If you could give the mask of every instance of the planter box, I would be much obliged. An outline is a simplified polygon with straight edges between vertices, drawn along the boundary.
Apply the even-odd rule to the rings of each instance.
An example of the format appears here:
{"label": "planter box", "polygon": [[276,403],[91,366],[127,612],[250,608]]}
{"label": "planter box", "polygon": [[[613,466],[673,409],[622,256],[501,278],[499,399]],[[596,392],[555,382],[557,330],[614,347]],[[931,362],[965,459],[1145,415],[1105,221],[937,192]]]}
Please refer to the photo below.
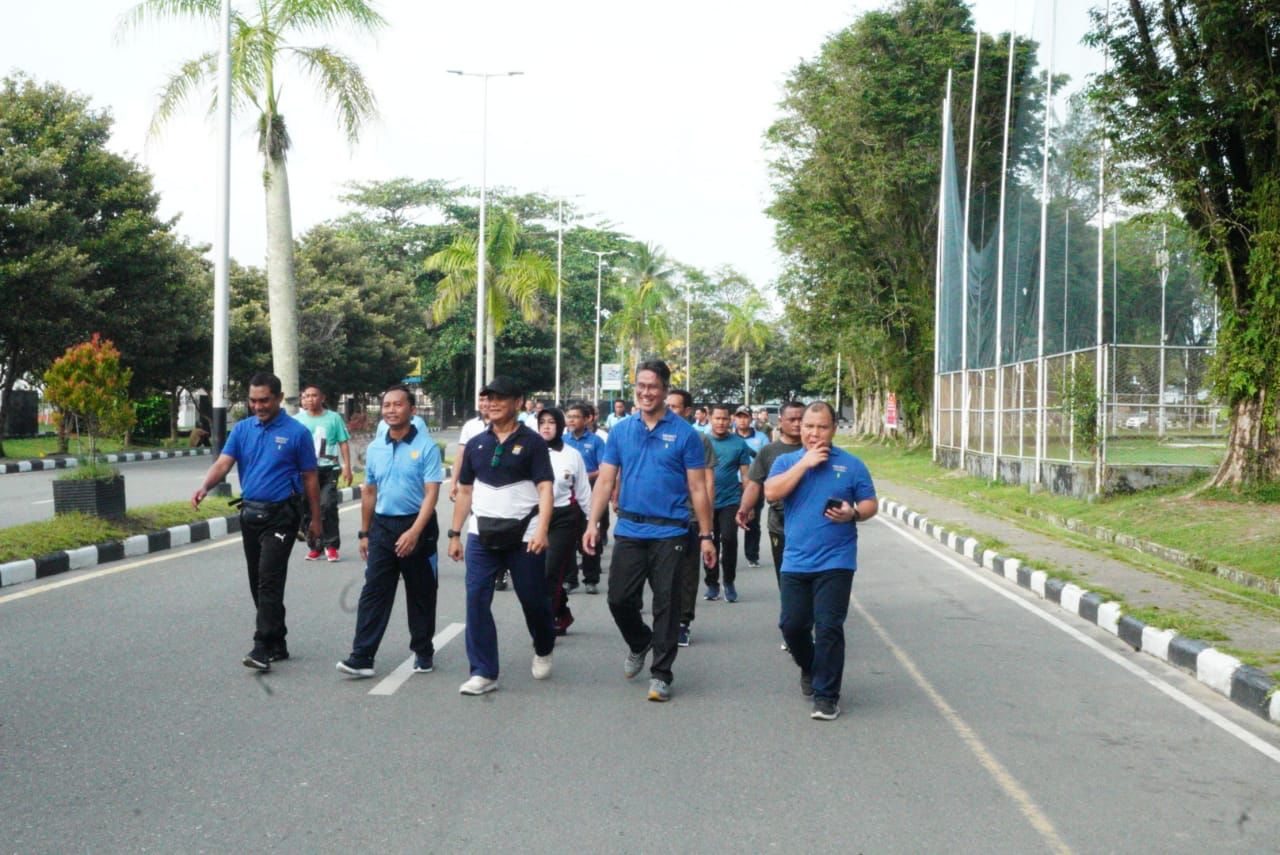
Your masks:
{"label": "planter box", "polygon": [[126,509],[124,476],[118,476],[112,479],[90,480],[53,480],[55,515],[76,512],[103,517],[119,518],[124,516]]}

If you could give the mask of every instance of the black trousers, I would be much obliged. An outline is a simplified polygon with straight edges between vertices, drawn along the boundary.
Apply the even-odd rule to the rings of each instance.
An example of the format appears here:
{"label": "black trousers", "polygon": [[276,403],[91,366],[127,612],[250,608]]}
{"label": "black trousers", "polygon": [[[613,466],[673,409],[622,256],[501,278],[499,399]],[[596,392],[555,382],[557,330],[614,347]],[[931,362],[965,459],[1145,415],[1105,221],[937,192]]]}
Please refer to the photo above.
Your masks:
{"label": "black trousers", "polygon": [[[581,556],[582,581],[587,584],[599,584],[601,576],[601,557],[608,540],[608,531],[610,524],[610,514],[607,507],[597,525],[599,536],[595,554],[591,555],[582,550],[580,539],[576,549]],[[565,579],[572,584],[576,584],[578,580],[577,566],[570,566]]]}
{"label": "black trousers", "polygon": [[705,581],[708,586],[718,584],[722,570],[724,584],[731,585],[735,584],[738,553],[738,528],[736,520],[737,504],[716,508],[713,515],[713,528],[714,542],[717,548],[718,560],[716,567],[707,567],[705,573]]}
{"label": "black trousers", "polygon": [[[323,535],[317,547],[340,549],[339,516],[339,490],[338,485],[339,469],[323,467],[317,469],[320,495],[321,518],[323,527]],[[309,503],[304,502],[302,514],[301,528],[305,534],[310,524],[310,512]]]}
{"label": "black trousers", "polygon": [[[615,538],[609,575],[608,604],[617,626],[631,652],[638,653],[652,646],[651,676],[669,683],[673,680],[672,668],[678,650],[679,614],[678,601],[682,566],[688,543],[687,533],[675,537],[659,539],[642,539],[620,536]],[[653,628],[647,626],[642,616],[644,586],[647,581],[652,592]]]}
{"label": "black trousers", "polygon": [[683,560],[680,584],[680,623],[686,625],[691,624],[694,620],[699,587],[701,555],[698,523],[694,520],[689,522],[688,541]]}
{"label": "black trousers", "polygon": [[758,563],[760,559],[761,529],[762,515],[764,504],[763,490],[761,490],[754,508],[754,514],[745,534],[744,541],[744,551],[748,561]]}
{"label": "black trousers", "polygon": [[776,580],[780,591],[781,589],[781,574],[782,562],[785,545],[785,537],[783,533],[770,531],[769,536]]}
{"label": "black trousers", "polygon": [[249,584],[256,611],[255,647],[269,650],[284,649],[286,634],[284,596],[289,557],[296,541],[298,518],[296,512],[283,512],[265,524],[248,523],[241,515],[242,543],[247,566]]}
{"label": "black trousers", "polygon": [[385,633],[393,608],[399,578],[404,577],[411,651],[427,658],[434,654],[433,637],[435,633],[437,596],[436,547],[438,527],[434,519],[423,532],[414,551],[403,558],[395,555],[395,544],[399,537],[413,525],[417,515],[387,516],[374,514],[370,527],[365,581],[359,600],[356,631],[352,651],[353,657],[374,659]]}
{"label": "black trousers", "polygon": [[551,611],[558,629],[567,627],[573,619],[568,604],[568,595],[564,588],[564,584],[574,566],[586,520],[579,506],[571,505],[554,509],[548,535],[548,546],[546,554],[546,583],[551,602]]}

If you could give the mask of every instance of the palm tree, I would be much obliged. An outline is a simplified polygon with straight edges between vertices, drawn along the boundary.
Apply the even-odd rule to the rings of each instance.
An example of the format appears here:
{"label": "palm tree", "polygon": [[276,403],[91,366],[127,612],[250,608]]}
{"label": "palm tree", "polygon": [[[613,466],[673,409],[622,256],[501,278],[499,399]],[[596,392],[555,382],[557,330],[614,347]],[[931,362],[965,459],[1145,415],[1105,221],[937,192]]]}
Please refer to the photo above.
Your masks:
{"label": "palm tree", "polygon": [[769,326],[762,316],[768,308],[759,293],[752,292],[740,303],[726,305],[727,320],[724,335],[724,344],[733,350],[742,352],[744,359],[744,406],[749,406],[750,368],[750,357],[752,350],[758,350],[763,347],[769,337]]}
{"label": "palm tree", "polygon": [[632,376],[644,349],[659,351],[665,348],[672,335],[666,308],[673,295],[671,283],[675,271],[660,248],[652,244],[646,244],[629,254],[629,259],[621,269],[623,284],[612,292],[622,305],[608,320],[605,329],[616,341],[620,351],[629,352],[631,372],[624,371],[624,376]]}
{"label": "palm tree", "polygon": [[[533,322],[542,317],[541,294],[554,294],[557,282],[556,271],[549,259],[532,252],[516,253],[520,230],[515,214],[501,211],[494,218],[486,240],[486,289],[487,351],[494,354],[495,339],[515,312],[527,322]],[[456,313],[477,287],[477,237],[468,234],[456,238],[453,243],[426,259],[425,270],[446,274],[437,286],[437,295],[432,307],[433,321],[440,323]],[[496,359],[487,361],[487,380],[492,380],[496,370]]]}
{"label": "palm tree", "polygon": [[[357,64],[330,46],[309,47],[292,43],[290,38],[327,28],[372,32],[386,23],[367,0],[275,0],[256,3],[256,15],[251,20],[232,9],[231,71],[233,108],[250,108],[257,113],[258,147],[264,159],[263,179],[267,214],[267,266],[273,369],[281,379],[285,398],[294,406],[299,392],[298,320],[289,189],[285,158],[292,143],[281,107],[280,66],[290,59],[312,80],[336,109],[338,121],[351,145],[357,141],[361,127],[376,114],[375,98]],[[197,89],[217,81],[217,54],[212,50],[186,62],[166,80],[150,127],[153,137]],[[196,18],[220,22],[221,0],[143,0],[124,16],[121,29],[133,29],[149,19]]]}

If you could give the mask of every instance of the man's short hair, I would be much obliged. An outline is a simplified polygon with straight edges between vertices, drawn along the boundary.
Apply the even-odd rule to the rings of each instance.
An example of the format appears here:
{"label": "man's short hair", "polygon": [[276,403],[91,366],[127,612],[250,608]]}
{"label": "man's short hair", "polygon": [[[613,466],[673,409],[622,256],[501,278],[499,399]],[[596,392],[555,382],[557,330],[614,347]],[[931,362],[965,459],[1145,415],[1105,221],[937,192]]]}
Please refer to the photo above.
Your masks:
{"label": "man's short hair", "polygon": [[681,400],[681,409],[686,410],[693,406],[693,401],[692,394],[688,391],[683,389],[671,389],[667,392],[668,397],[673,396],[678,396]]}
{"label": "man's short hair", "polygon": [[838,422],[835,411],[831,404],[825,401],[814,401],[805,408],[805,413],[812,412],[823,411],[827,413],[831,421],[833,428]]}
{"label": "man's short hair", "polygon": [[779,409],[779,415],[784,411],[795,409],[805,410],[805,404],[797,400],[793,399],[782,404]]}
{"label": "man's short hair", "polygon": [[415,397],[413,392],[407,385],[401,384],[393,384],[385,389],[380,396],[381,401],[389,394],[396,391],[401,391],[405,393],[407,400],[410,406],[414,406],[415,402]]}
{"label": "man's short hair", "polygon": [[300,392],[305,392],[310,389],[315,389],[322,397],[326,396],[324,391],[317,383],[311,382],[302,385]]}
{"label": "man's short hair", "polygon": [[669,367],[664,361],[655,359],[642,361],[636,367],[635,373],[637,378],[642,371],[649,371],[655,373],[660,380],[664,389],[669,388],[671,372]]}
{"label": "man's short hair", "polygon": [[566,409],[566,414],[572,412],[577,411],[582,418],[586,419],[589,414],[589,405],[580,402],[576,402],[569,405]]}
{"label": "man's short hair", "polygon": [[700,405],[696,408],[695,412],[700,412],[705,413],[709,412],[707,406],[703,405]]}
{"label": "man's short hair", "polygon": [[731,415],[733,412],[734,408],[733,404],[723,403],[712,404],[710,408],[710,412],[713,416],[716,411],[722,410]]}
{"label": "man's short hair", "polygon": [[268,372],[258,372],[252,375],[248,383],[249,387],[267,387],[273,396],[280,396],[282,393],[282,386],[280,378],[273,374]]}

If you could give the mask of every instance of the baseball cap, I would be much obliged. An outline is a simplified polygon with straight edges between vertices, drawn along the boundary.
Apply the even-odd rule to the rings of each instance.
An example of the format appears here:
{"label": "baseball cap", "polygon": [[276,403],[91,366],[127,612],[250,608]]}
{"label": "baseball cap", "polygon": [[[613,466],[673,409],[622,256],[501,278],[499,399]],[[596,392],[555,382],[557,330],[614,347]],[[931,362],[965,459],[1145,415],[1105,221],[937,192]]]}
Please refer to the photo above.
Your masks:
{"label": "baseball cap", "polygon": [[515,398],[523,396],[523,390],[519,384],[510,377],[499,375],[494,378],[483,386],[480,395],[504,398]]}
{"label": "baseball cap", "polygon": [[735,410],[734,415],[752,415],[752,412],[750,408],[744,405],[745,406],[740,406]]}

